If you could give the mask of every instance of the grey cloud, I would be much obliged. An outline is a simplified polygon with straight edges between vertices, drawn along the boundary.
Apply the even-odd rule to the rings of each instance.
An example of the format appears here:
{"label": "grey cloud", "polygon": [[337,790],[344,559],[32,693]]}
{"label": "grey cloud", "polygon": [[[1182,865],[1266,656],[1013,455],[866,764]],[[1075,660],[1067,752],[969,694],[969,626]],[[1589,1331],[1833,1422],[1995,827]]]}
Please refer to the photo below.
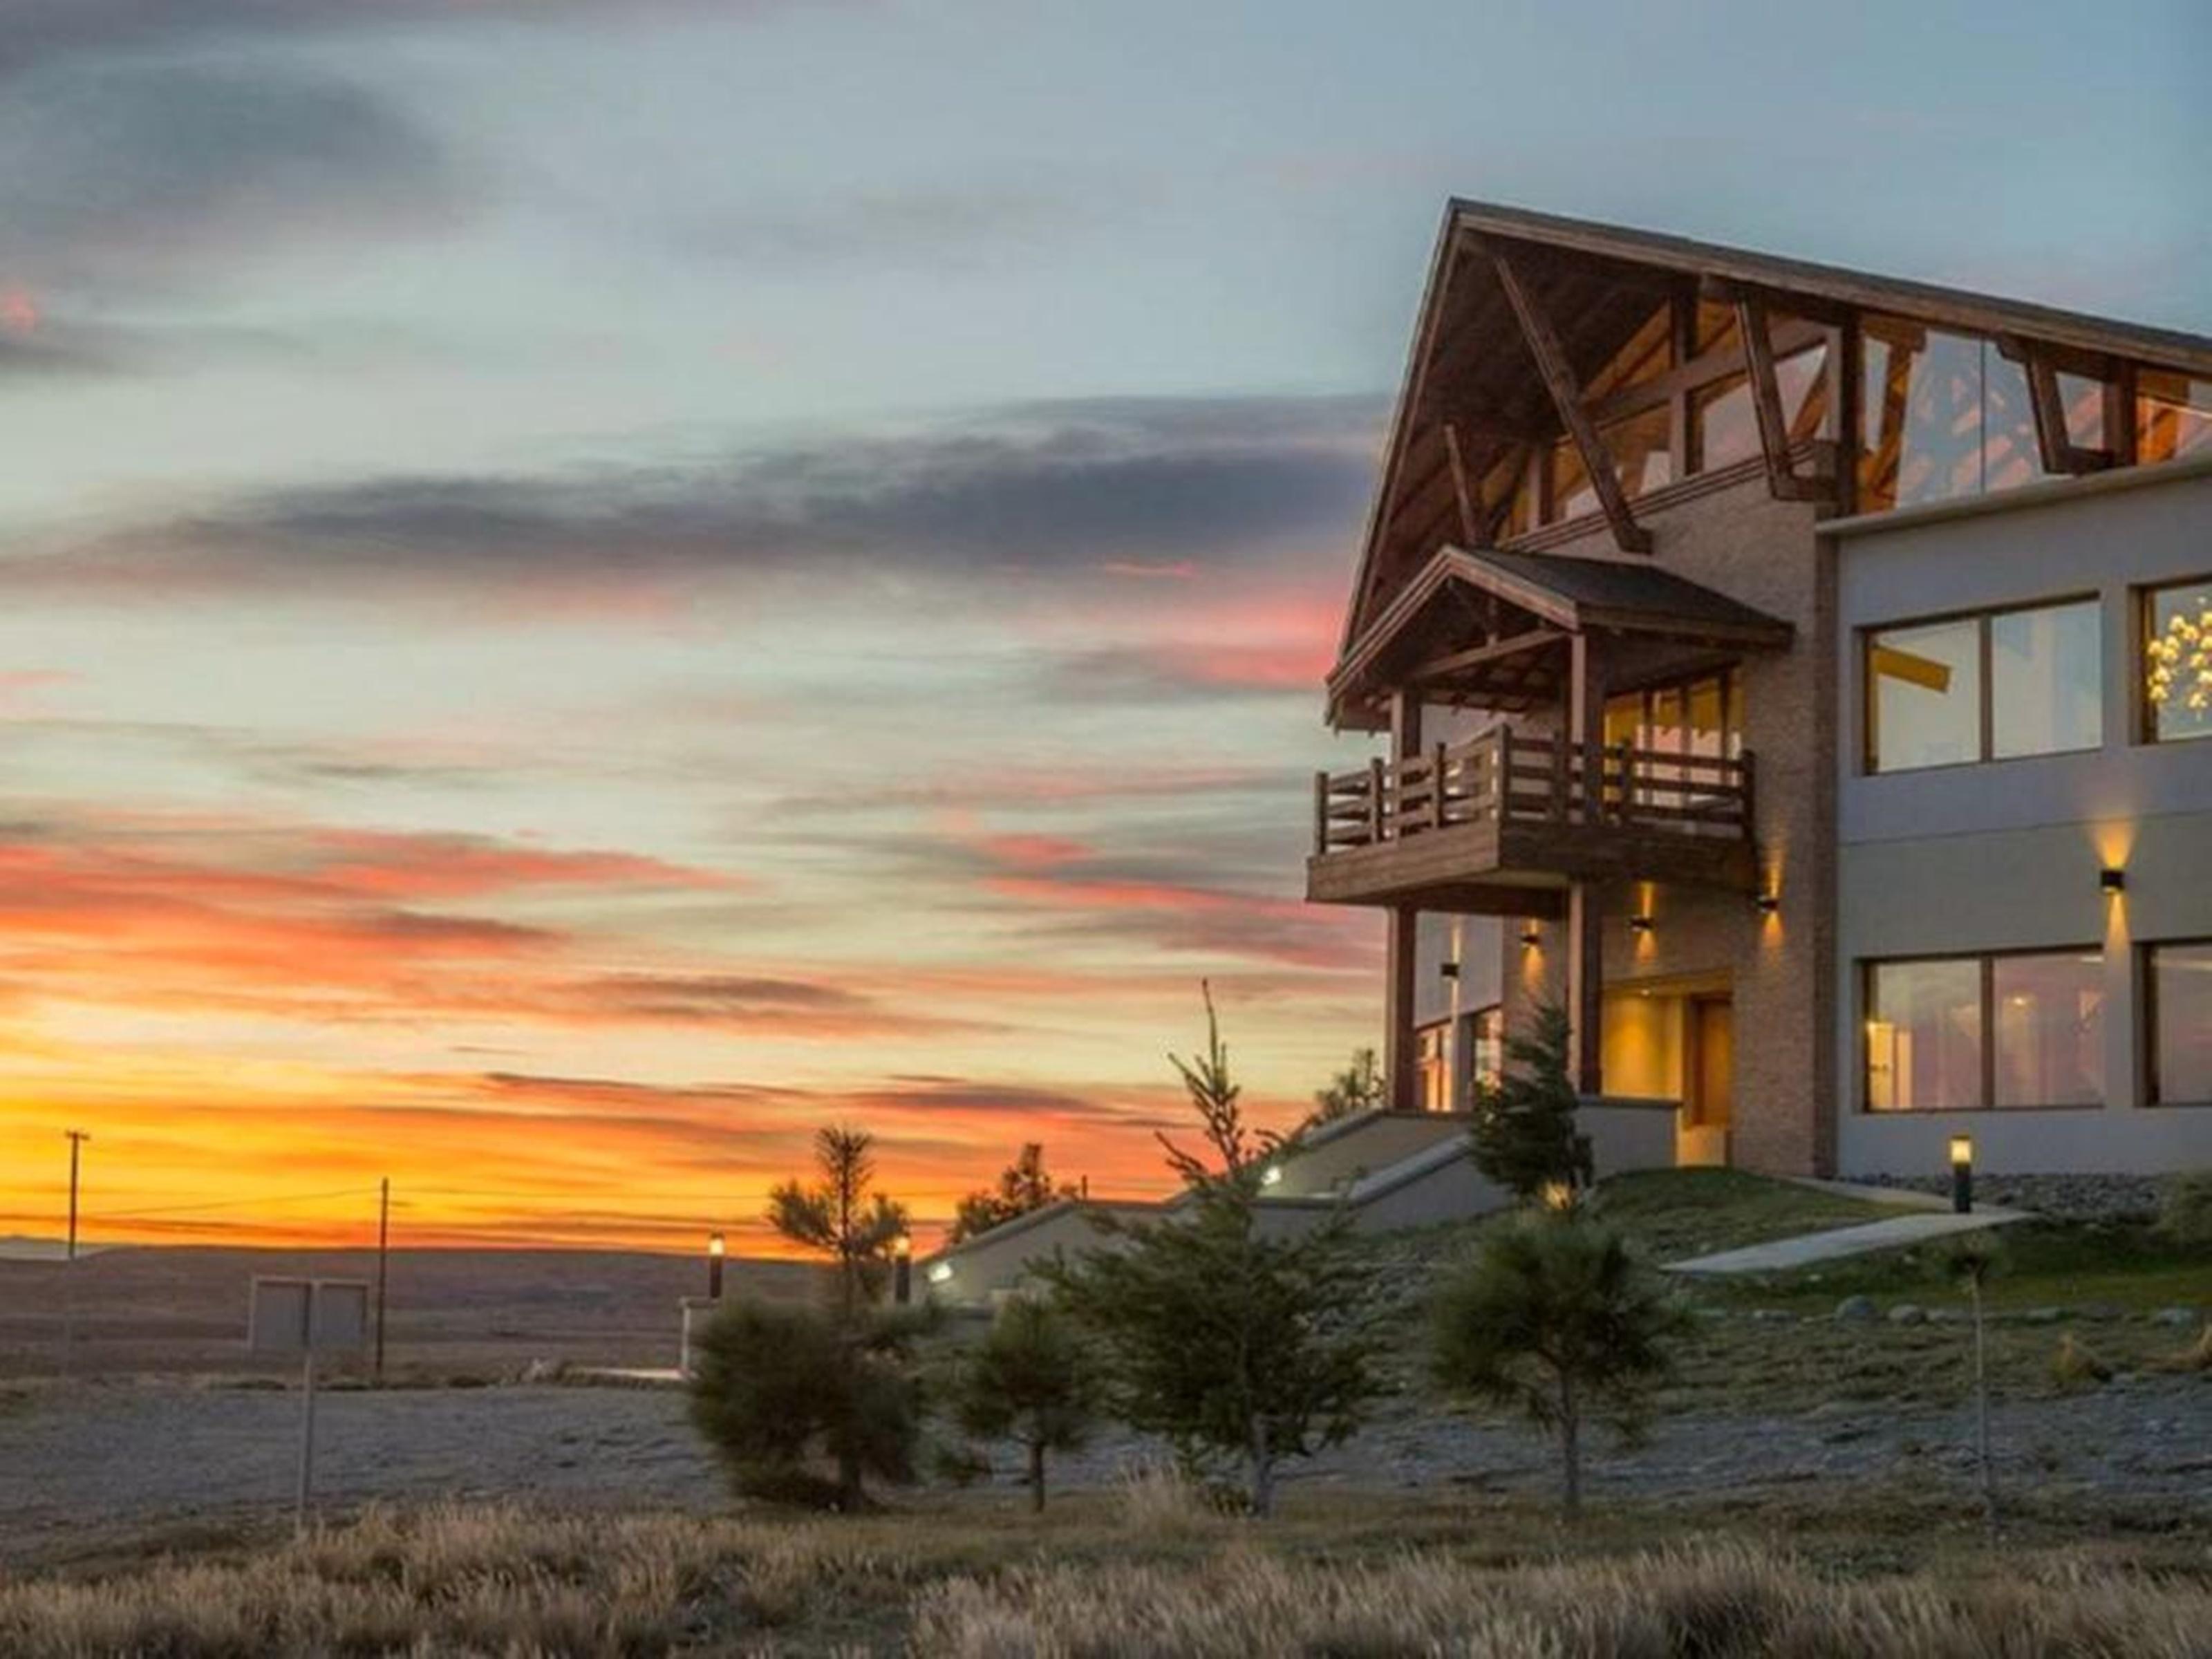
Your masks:
{"label": "grey cloud", "polygon": [[45,549],[0,566],[0,582],[20,588],[168,597],[196,591],[223,595],[295,581],[372,595],[550,584],[619,586],[635,580],[860,568],[915,575],[1114,579],[1114,567],[1180,561],[1278,563],[1292,544],[1334,568],[1367,501],[1376,404],[1366,398],[1255,399],[1183,404],[1134,401],[1006,410],[964,428],[738,454],[715,466],[632,466],[550,476],[407,477],[269,493],[202,514]]}
{"label": "grey cloud", "polygon": [[0,103],[0,221],[9,231],[0,257],[0,280],[40,295],[133,294],[192,281],[274,242],[337,236],[376,238],[455,221],[465,195],[440,143],[368,90],[293,69],[221,70],[131,64],[68,66],[23,78]]}
{"label": "grey cloud", "polygon": [[538,22],[599,15],[631,20],[647,12],[759,17],[795,10],[803,0],[0,0],[0,76],[70,55],[169,48],[204,41],[251,40],[362,26],[384,27],[411,21],[459,22],[493,20]]}

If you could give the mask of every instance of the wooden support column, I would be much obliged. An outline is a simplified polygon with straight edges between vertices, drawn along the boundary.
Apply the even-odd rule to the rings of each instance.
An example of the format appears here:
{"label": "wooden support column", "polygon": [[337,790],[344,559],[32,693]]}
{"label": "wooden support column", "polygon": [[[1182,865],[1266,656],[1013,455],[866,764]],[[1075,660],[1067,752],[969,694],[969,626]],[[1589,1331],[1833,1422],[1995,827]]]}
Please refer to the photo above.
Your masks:
{"label": "wooden support column", "polygon": [[[1569,894],[1568,936],[1569,1018],[1571,1030],[1571,1070],[1582,1093],[1595,1096],[1601,1089],[1602,953],[1602,893],[1600,883],[1587,879],[1574,882]],[[1567,727],[1562,737],[1580,745],[1584,823],[1594,825],[1602,821],[1604,675],[1589,634],[1578,631],[1571,636],[1570,692]]]}
{"label": "wooden support column", "polygon": [[1389,1108],[1401,1112],[1419,1109],[1415,1005],[1418,911],[1409,907],[1394,907],[1388,912],[1384,1066]]}
{"label": "wooden support column", "polygon": [[1790,461],[1788,424],[1781,402],[1768,317],[1763,301],[1753,294],[1738,296],[1735,304],[1747,378],[1768,474],[1771,493],[1779,500],[1824,500],[1829,492],[1817,481],[1798,477]]}
{"label": "wooden support column", "polygon": [[1636,523],[1611,457],[1582,400],[1581,391],[1563,345],[1550,319],[1514,265],[1503,253],[1493,251],[1490,258],[1501,287],[1521,325],[1525,342],[1564,428],[1575,443],[1619,547],[1625,552],[1648,554],[1652,550],[1649,532]]}

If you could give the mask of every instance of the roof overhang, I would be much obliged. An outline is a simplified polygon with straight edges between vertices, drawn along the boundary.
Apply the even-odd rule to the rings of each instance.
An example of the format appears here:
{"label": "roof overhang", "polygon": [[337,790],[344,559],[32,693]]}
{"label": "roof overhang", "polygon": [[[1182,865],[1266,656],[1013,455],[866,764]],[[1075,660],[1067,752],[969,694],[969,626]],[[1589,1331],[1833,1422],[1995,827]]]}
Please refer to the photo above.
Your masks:
{"label": "roof overhang", "polygon": [[1561,649],[1575,634],[1639,636],[1721,651],[1786,648],[1794,636],[1793,625],[1647,562],[1446,548],[1397,593],[1346,653],[1327,682],[1329,720],[1336,727],[1375,728],[1388,723],[1382,700],[1389,690],[1413,686],[1435,701],[1514,710],[1551,700],[1559,691]]}

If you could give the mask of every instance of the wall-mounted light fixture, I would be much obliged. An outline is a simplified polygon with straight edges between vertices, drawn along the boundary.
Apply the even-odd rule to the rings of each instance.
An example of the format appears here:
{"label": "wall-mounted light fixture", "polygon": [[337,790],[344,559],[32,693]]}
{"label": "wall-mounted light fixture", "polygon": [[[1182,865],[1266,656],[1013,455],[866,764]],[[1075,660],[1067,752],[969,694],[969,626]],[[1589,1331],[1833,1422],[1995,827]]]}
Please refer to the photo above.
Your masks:
{"label": "wall-mounted light fixture", "polygon": [[2107,895],[2118,896],[2124,892],[2126,882],[2124,869],[2114,866],[2107,866],[2100,871],[2100,884],[2101,890]]}
{"label": "wall-mounted light fixture", "polygon": [[1447,960],[1441,963],[1438,969],[1440,976],[1447,980],[1455,980],[1460,977],[1461,965],[1457,961]]}
{"label": "wall-mounted light fixture", "polygon": [[1279,1164],[1271,1163],[1264,1167],[1261,1175],[1262,1185],[1270,1187],[1279,1184],[1284,1177],[1283,1167]]}
{"label": "wall-mounted light fixture", "polygon": [[1948,1153],[1952,1176],[1954,1211],[1961,1214],[1970,1213],[1972,1204],[1972,1169],[1973,1146],[1971,1135],[1955,1135],[1949,1138]]}
{"label": "wall-mounted light fixture", "polygon": [[940,1261],[932,1264],[927,1270],[927,1277],[931,1284],[943,1284],[953,1278],[954,1269],[950,1262]]}
{"label": "wall-mounted light fixture", "polygon": [[1540,929],[1534,923],[1525,926],[1519,936],[1520,943],[1524,948],[1533,950],[1540,947],[1542,939]]}
{"label": "wall-mounted light fixture", "polygon": [[1771,890],[1763,890],[1755,896],[1753,902],[1755,911],[1763,916],[1771,916],[1778,914],[1780,905],[1778,895]]}
{"label": "wall-mounted light fixture", "polygon": [[1632,933],[1641,935],[1651,933],[1654,927],[1653,918],[1647,915],[1641,915],[1630,917],[1628,925]]}

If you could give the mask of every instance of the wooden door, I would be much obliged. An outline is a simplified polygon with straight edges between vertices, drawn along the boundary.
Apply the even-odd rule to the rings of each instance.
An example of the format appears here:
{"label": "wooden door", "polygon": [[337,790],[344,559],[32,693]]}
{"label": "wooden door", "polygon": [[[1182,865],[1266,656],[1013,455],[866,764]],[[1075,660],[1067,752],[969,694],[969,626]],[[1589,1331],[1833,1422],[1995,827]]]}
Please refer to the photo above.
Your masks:
{"label": "wooden door", "polygon": [[1731,1121],[1733,1085],[1733,1002],[1726,997],[1695,998],[1691,1004],[1693,1031],[1692,1121],[1701,1127],[1727,1129]]}

